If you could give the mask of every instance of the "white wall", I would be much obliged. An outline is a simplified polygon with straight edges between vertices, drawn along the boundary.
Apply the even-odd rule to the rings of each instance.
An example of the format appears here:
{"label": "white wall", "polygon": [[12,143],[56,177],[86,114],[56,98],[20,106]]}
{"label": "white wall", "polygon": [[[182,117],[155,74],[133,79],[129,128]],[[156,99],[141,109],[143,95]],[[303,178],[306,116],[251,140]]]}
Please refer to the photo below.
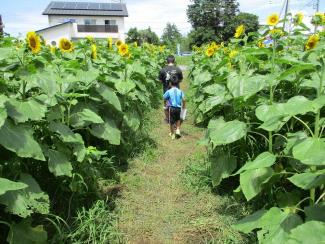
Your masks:
{"label": "white wall", "polygon": [[63,38],[71,39],[74,35],[75,37],[75,29],[73,24],[71,23],[66,23],[68,24],[61,25],[43,30],[37,31],[38,34],[42,36],[46,41],[47,44],[51,44],[53,40],[54,41],[58,44],[60,39]]}
{"label": "white wall", "polygon": [[84,25],[84,20],[87,19],[96,19],[96,25],[103,25],[105,24],[105,20],[116,20],[116,25],[117,23],[119,32],[117,33],[84,33],[78,32],[75,25],[74,31],[76,35],[71,37],[78,38],[83,38],[87,36],[92,36],[95,38],[106,38],[111,37],[115,39],[119,39],[123,41],[125,41],[125,30],[124,17],[120,17],[100,16],[67,16],[55,15],[51,15],[49,16],[48,17],[50,26],[56,25],[60,23],[62,23],[68,20],[69,19],[73,19],[77,22],[75,24]]}

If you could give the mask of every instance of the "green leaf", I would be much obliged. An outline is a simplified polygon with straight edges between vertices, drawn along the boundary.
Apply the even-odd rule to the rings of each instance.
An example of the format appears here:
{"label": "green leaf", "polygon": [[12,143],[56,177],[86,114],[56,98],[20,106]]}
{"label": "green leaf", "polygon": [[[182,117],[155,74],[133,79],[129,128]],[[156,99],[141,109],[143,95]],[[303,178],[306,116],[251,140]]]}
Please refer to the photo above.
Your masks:
{"label": "green leaf", "polygon": [[135,83],[130,80],[126,80],[128,81],[117,81],[119,82],[115,83],[115,87],[120,94],[125,95],[129,93],[131,91],[136,87]]}
{"label": "green leaf", "polygon": [[246,124],[237,120],[226,122],[221,118],[218,118],[220,119],[210,121],[211,125],[209,125],[209,127],[208,131],[209,137],[214,147],[221,145],[225,145],[236,141],[246,136],[247,131],[247,127]]}
{"label": "green leaf", "polygon": [[5,178],[0,178],[0,195],[2,195],[8,191],[14,191],[26,188],[27,187],[29,187],[25,184],[20,182],[16,182],[9,180]]}
{"label": "green leaf", "polygon": [[15,223],[11,224],[11,226],[10,231],[8,235],[7,240],[10,244],[45,244],[47,243],[47,233],[42,225],[37,225],[39,226],[33,227],[31,225],[31,219],[26,219],[28,220],[23,220],[19,223],[17,224]]}
{"label": "green leaf", "polygon": [[224,93],[225,94],[220,94],[216,96],[212,96],[206,99],[204,103],[202,103],[202,106],[204,106],[204,109],[201,110],[205,113],[206,113],[210,111],[216,107],[217,106],[221,104],[222,104],[227,101],[225,97],[226,94]]}
{"label": "green leaf", "polygon": [[243,172],[243,171],[256,169],[269,167],[273,165],[274,164],[276,160],[276,156],[273,154],[269,152],[265,152],[261,154],[255,159],[256,160],[246,162],[246,164],[240,169],[235,173],[238,174],[239,174]]}
{"label": "green leaf", "polygon": [[55,175],[56,176],[67,176],[71,177],[72,175],[72,171],[73,169],[71,164],[69,161],[68,157],[63,153],[59,151],[51,150],[48,151],[48,156],[49,158],[48,163],[49,171]]}
{"label": "green leaf", "polygon": [[60,138],[63,142],[68,143],[84,144],[84,143],[81,136],[78,134],[73,133],[73,131],[67,126],[61,123],[59,123],[51,122],[49,126],[49,130],[55,133],[59,134]]}
{"label": "green leaf", "polygon": [[302,96],[295,96],[290,99],[285,103],[275,103],[271,105],[262,105],[256,108],[256,115],[258,119],[264,122],[259,128],[264,129],[268,131],[277,131],[282,128],[283,125],[293,116],[300,114],[305,114],[309,112],[315,112],[315,103]]}
{"label": "green leaf", "polygon": [[29,186],[27,188],[15,191],[7,191],[4,195],[0,196],[0,203],[6,205],[6,211],[10,212],[19,216],[25,218],[29,216],[33,213],[49,214],[49,199],[48,195],[41,190],[38,184],[34,178],[30,175],[26,174],[22,174],[19,181]]}
{"label": "green leaf", "polygon": [[236,157],[232,156],[227,153],[222,153],[214,157],[211,161],[211,172],[212,182],[214,187],[218,186],[222,180],[223,179],[228,178],[231,174],[236,168],[237,166],[237,162]]}
{"label": "green leaf", "polygon": [[266,229],[266,230],[270,229],[274,226],[279,226],[288,216],[289,215],[281,210],[281,209],[274,207],[270,209],[266,211],[267,210],[260,210],[250,215],[239,221],[234,225],[233,226],[235,229],[248,234],[249,233],[256,229],[261,229],[259,228]]}
{"label": "green leaf", "polygon": [[303,223],[303,222],[299,216],[299,215],[290,213],[283,221],[282,221],[280,225],[268,227],[264,236],[259,238],[260,243],[267,244],[272,244],[287,243],[288,239],[289,239],[290,231]]}
{"label": "green leaf", "polygon": [[33,99],[27,100],[29,101],[19,101],[15,99],[11,99],[7,101],[6,105],[7,111],[9,116],[14,119],[17,123],[21,123],[25,122],[29,120],[35,121],[39,121],[42,120],[45,116],[46,111],[47,113],[47,107],[38,102]]}
{"label": "green leaf", "polygon": [[196,76],[194,78],[193,83],[194,85],[203,84],[211,80],[212,79],[212,75],[206,70],[202,72],[201,72]]}
{"label": "green leaf", "polygon": [[51,97],[51,98],[55,96],[59,90],[59,86],[57,81],[61,79],[61,78],[58,73],[52,70],[47,70],[49,71],[42,72],[34,76],[33,79],[32,79],[35,84],[33,85],[39,87],[47,96]]}
{"label": "green leaf", "polygon": [[208,86],[207,86],[203,88],[203,92],[210,95],[218,95],[222,94],[226,92],[226,90],[225,86],[218,84],[213,84]]}
{"label": "green leaf", "polygon": [[6,120],[7,116],[7,112],[5,108],[0,107],[0,128],[3,126]]}
{"label": "green leaf", "polygon": [[100,116],[91,110],[89,109],[84,108],[82,111],[75,113],[71,115],[71,125],[74,127],[78,127],[78,128],[90,125],[91,124],[99,124],[104,123],[104,122]]}
{"label": "green leaf", "polygon": [[295,65],[288,69],[287,69],[277,77],[277,80],[283,80],[287,78],[289,76],[293,74],[297,74],[301,71],[306,70],[314,70],[314,66],[315,65],[306,63],[307,64],[301,64]]}
{"label": "green leaf", "polygon": [[98,138],[106,140],[111,144],[114,145],[120,145],[121,137],[121,132],[117,127],[114,121],[110,120],[108,120],[103,124],[96,124],[92,125],[90,132],[90,133]]}
{"label": "green leaf", "polygon": [[241,188],[247,200],[248,201],[255,197],[257,195],[262,191],[263,185],[264,184],[268,182],[268,181],[272,176],[274,172],[273,172],[272,168],[257,168],[259,169],[248,170],[240,174],[240,182]]}
{"label": "green leaf", "polygon": [[232,95],[236,98],[239,97],[243,97],[247,99],[253,95],[260,91],[267,85],[268,85],[265,81],[265,77],[261,75],[255,76],[251,76],[250,74],[240,75],[235,73],[231,73],[233,74],[228,76],[227,86]]}
{"label": "green leaf", "polygon": [[139,113],[133,112],[127,112],[129,113],[125,113],[124,117],[124,121],[128,127],[132,129],[133,131],[137,131],[139,128],[141,123],[140,118],[138,114]]}
{"label": "green leaf", "polygon": [[77,72],[75,77],[74,77],[77,83],[80,83],[84,85],[88,86],[95,81],[96,81],[100,73],[98,69],[96,69],[92,68],[87,71],[84,71],[80,69],[77,69]]}
{"label": "green leaf", "polygon": [[115,92],[110,88],[103,84],[99,84],[99,85],[96,89],[96,90],[103,98],[104,99],[117,110],[120,111],[122,110],[120,102]]}
{"label": "green leaf", "polygon": [[289,244],[293,244],[320,243],[318,244],[323,243],[325,242],[325,234],[324,236],[325,230],[325,224],[324,222],[314,221],[308,221],[292,230],[288,241],[285,243]]}
{"label": "green leaf", "polygon": [[0,61],[7,59],[10,57],[13,51],[13,48],[9,48],[8,47],[4,48],[0,48]]}
{"label": "green leaf", "polygon": [[297,145],[293,148],[293,157],[299,160],[304,164],[309,165],[318,165],[320,166],[325,165],[325,143],[319,138],[313,138],[309,137]]}
{"label": "green leaf", "polygon": [[287,133],[287,142],[286,147],[284,151],[286,155],[291,154],[292,149],[293,147],[301,142],[309,136],[303,131],[298,131],[300,132],[292,133]]}
{"label": "green leaf", "polygon": [[33,131],[30,127],[23,125],[14,125],[11,121],[7,119],[4,125],[0,129],[0,144],[7,149],[14,152],[19,156],[25,158],[33,158],[38,160],[45,161],[45,159],[41,149],[38,143],[34,140],[33,135]]}
{"label": "green leaf", "polygon": [[311,221],[313,220],[325,222],[325,202],[323,202],[321,203],[305,207],[304,210],[304,211],[306,215],[306,221]]}
{"label": "green leaf", "polygon": [[314,172],[310,172],[298,174],[296,174],[288,179],[292,182],[295,185],[303,189],[307,190],[315,188],[323,184],[325,184],[325,170],[321,170]]}
{"label": "green leaf", "polygon": [[262,228],[261,227],[259,224],[261,219],[267,211],[265,210],[259,210],[237,222],[237,223],[232,226],[237,230],[247,234],[258,228]]}

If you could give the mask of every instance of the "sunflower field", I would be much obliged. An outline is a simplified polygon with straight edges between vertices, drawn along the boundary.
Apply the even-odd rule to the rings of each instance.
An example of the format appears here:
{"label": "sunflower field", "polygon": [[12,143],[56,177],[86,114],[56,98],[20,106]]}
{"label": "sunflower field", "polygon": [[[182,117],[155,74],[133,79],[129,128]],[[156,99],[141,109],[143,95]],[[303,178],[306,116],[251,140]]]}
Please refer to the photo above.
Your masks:
{"label": "sunflower field", "polygon": [[119,42],[115,43],[110,39],[106,41],[95,41],[92,37],[77,42],[61,39],[58,47],[46,45],[40,36],[31,31],[23,41],[9,37],[0,38],[0,222],[0,242],[17,244],[26,243],[46,243],[59,229],[58,227],[73,217],[76,210],[90,205],[94,200],[105,197],[105,186],[113,186],[119,182],[117,172],[145,141],[147,137],[145,130],[145,116],[160,97],[160,91],[157,87],[156,77],[165,57],[164,48],[147,45],[140,47]]}
{"label": "sunflower field", "polygon": [[[302,23],[303,15],[289,16],[292,21],[289,28],[283,29],[283,22],[276,13],[268,18],[267,25],[257,33],[245,33],[245,26],[241,25],[237,29],[233,39],[227,44],[212,43],[204,47],[196,48],[196,54],[193,58],[193,66],[191,70],[192,88],[194,92],[193,101],[195,103],[196,123],[207,126],[207,134],[199,143],[207,146],[209,157],[209,169],[213,188],[231,191],[235,198],[246,200],[255,212],[239,221],[234,227],[245,234],[256,233],[259,243],[324,243],[325,239],[325,87],[325,32],[311,33],[307,26]],[[314,16],[312,24],[325,27],[325,15],[321,13]]]}

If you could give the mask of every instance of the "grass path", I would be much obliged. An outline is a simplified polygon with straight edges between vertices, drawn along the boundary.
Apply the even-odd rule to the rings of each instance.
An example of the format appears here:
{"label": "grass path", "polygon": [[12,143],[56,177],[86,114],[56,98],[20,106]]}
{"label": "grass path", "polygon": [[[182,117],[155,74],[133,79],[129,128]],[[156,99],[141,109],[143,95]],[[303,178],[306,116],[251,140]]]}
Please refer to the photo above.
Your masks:
{"label": "grass path", "polygon": [[[155,141],[156,146],[148,149],[139,157],[133,160],[130,164],[129,170],[121,175],[122,183],[125,187],[116,203],[118,218],[118,228],[122,235],[123,243],[150,243],[154,244],[167,243],[241,243],[242,239],[240,235],[232,230],[229,226],[233,219],[228,216],[222,215],[228,200],[213,194],[208,190],[193,191],[186,182],[189,176],[184,173],[189,164],[198,166],[204,164],[205,153],[204,148],[197,146],[197,140],[203,136],[203,130],[194,126],[191,114],[182,128],[183,138],[172,141],[168,135],[168,125],[163,123],[163,114],[161,110],[153,111],[153,128],[150,133],[151,138]],[[185,81],[182,88],[187,92],[187,82]]]}

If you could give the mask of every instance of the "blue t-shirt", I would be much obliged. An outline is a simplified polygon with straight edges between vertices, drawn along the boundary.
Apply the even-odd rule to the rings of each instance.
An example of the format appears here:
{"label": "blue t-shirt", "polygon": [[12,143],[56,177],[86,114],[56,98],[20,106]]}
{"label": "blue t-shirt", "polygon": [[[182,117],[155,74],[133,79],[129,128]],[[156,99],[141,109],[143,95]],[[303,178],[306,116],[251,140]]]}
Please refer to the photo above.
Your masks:
{"label": "blue t-shirt", "polygon": [[174,87],[165,92],[163,99],[168,101],[168,106],[171,107],[176,107],[181,108],[182,106],[182,100],[185,99],[185,95],[184,94],[181,90],[176,87]]}

